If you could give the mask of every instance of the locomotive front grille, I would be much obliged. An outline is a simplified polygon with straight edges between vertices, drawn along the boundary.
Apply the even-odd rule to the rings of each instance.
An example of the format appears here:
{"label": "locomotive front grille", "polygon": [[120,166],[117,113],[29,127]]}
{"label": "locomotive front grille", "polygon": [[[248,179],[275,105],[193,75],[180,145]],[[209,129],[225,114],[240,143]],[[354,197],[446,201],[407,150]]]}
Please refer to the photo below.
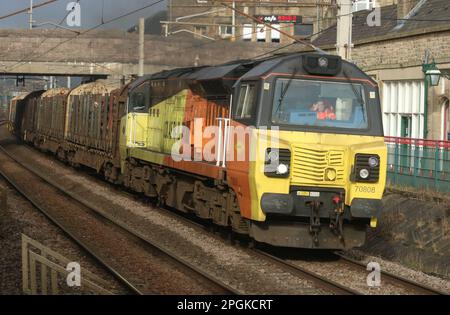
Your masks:
{"label": "locomotive front grille", "polygon": [[344,151],[336,150],[323,150],[316,148],[301,146],[294,146],[292,154],[293,156],[291,169],[292,171],[292,184],[315,184],[319,183],[326,184],[341,184],[344,180]]}

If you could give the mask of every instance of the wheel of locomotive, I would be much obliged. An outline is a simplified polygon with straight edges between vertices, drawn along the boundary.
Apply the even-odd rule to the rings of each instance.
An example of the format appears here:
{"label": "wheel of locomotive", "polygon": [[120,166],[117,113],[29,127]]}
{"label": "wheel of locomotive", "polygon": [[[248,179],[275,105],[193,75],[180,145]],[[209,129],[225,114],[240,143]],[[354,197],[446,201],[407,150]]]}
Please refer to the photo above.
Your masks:
{"label": "wheel of locomotive", "polygon": [[59,160],[63,162],[67,162],[67,160],[66,153],[62,147],[59,147],[57,150],[56,155]]}
{"label": "wheel of locomotive", "polygon": [[40,141],[36,138],[38,137],[35,137],[32,142],[34,147],[38,149],[40,149]]}
{"label": "wheel of locomotive", "polygon": [[232,230],[228,232],[227,239],[228,243],[233,246],[237,244],[236,232],[232,231]]}
{"label": "wheel of locomotive", "polygon": [[164,196],[163,196],[159,194],[158,195],[156,198],[156,206],[159,207],[164,207],[165,205],[165,200]]}
{"label": "wheel of locomotive", "polygon": [[118,175],[119,171],[115,168],[113,164],[109,162],[106,162],[102,169],[103,171],[104,179],[109,182],[117,185],[121,183]]}
{"label": "wheel of locomotive", "polygon": [[75,152],[73,151],[71,151],[67,153],[67,158],[69,165],[75,168],[81,167],[80,166],[79,164],[75,162]]}
{"label": "wheel of locomotive", "polygon": [[106,163],[103,167],[102,169],[103,171],[104,179],[109,182],[111,182],[112,168],[111,164],[110,163]]}

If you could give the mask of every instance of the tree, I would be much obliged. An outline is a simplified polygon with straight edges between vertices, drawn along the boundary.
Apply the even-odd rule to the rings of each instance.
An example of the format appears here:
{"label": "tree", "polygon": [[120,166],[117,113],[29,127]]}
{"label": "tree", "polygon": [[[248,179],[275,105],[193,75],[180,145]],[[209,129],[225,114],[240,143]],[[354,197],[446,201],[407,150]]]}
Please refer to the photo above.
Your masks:
{"label": "tree", "polygon": [[[167,11],[159,11],[152,16],[146,19],[145,22],[145,34],[161,35],[162,31],[160,21],[167,20]],[[138,26],[136,25],[134,26],[127,31],[129,32],[138,32]]]}

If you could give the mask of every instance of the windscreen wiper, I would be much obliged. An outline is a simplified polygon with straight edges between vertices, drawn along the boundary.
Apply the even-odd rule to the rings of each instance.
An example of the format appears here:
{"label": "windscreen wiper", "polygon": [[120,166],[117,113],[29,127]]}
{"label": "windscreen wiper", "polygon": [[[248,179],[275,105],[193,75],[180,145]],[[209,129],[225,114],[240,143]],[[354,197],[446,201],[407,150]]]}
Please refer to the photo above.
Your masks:
{"label": "windscreen wiper", "polygon": [[365,116],[365,112],[364,99],[362,95],[362,93],[358,92],[354,84],[349,77],[346,71],[347,70],[343,70],[343,73],[347,80],[350,84],[354,94],[356,96],[357,100],[361,106],[362,108],[362,112],[364,118]]}
{"label": "windscreen wiper", "polygon": [[292,81],[298,72],[298,67],[296,67],[293,72],[289,80],[286,85],[287,86],[282,86],[282,88],[279,100],[277,109],[275,113],[276,114],[278,113],[280,109],[284,99],[290,86]]}

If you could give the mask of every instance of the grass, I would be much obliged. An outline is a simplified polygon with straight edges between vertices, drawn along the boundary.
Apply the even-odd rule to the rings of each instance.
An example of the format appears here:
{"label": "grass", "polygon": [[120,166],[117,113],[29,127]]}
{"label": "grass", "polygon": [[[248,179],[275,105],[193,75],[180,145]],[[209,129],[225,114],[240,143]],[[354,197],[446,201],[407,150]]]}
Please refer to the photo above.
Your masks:
{"label": "grass", "polygon": [[440,205],[449,206],[450,208],[450,197],[445,193],[425,188],[415,188],[407,186],[393,185],[387,185],[386,192],[391,193],[396,193],[402,195],[406,197],[423,201],[432,201]]}
{"label": "grass", "polygon": [[[448,265],[450,254],[448,250],[450,241],[450,194],[443,193],[427,189],[419,189],[403,186],[387,186],[385,195],[393,195],[386,198],[385,203],[387,210],[383,212],[378,234],[385,243],[380,246],[380,242],[376,242],[376,248],[368,248],[367,252],[376,255],[386,255],[385,259],[389,258],[411,268],[448,279],[450,275]],[[411,199],[407,204],[405,199]],[[403,197],[398,199],[399,195]]]}
{"label": "grass", "polygon": [[[450,239],[450,197],[445,194],[441,192],[423,188],[418,189],[410,187],[404,186],[397,186],[388,185],[386,189],[387,192],[400,194],[406,197],[422,201],[430,202],[434,202],[438,205],[443,206],[447,208],[443,216],[438,225],[442,230],[442,236],[446,239]],[[419,226],[421,222],[419,220],[418,224]]]}

